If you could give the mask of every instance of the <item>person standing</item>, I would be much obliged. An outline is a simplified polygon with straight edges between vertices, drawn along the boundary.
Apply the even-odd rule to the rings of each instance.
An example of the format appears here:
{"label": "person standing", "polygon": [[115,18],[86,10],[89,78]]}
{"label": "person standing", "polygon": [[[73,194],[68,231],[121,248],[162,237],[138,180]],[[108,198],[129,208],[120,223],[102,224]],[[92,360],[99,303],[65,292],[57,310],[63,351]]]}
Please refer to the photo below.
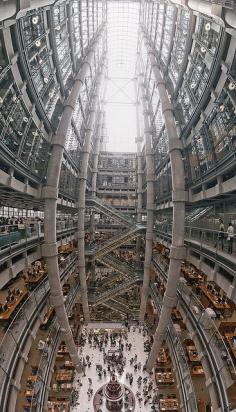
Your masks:
{"label": "person standing", "polygon": [[231,254],[232,254],[233,250],[234,231],[234,228],[231,222],[228,225],[227,233],[228,249],[228,253]]}
{"label": "person standing", "polygon": [[219,232],[218,234],[219,244],[221,247],[222,252],[224,248],[224,236],[225,228],[223,222],[223,220],[221,219],[219,219]]}

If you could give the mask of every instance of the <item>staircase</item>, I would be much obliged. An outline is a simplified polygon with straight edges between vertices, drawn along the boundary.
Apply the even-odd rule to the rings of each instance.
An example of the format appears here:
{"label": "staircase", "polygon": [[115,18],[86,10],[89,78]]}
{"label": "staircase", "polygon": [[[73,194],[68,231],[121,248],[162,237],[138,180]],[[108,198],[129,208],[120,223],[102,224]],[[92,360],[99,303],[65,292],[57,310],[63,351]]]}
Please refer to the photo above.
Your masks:
{"label": "staircase", "polygon": [[104,303],[119,294],[122,294],[133,287],[133,285],[142,280],[142,276],[137,275],[132,278],[128,278],[125,282],[120,285],[117,286],[112,289],[108,289],[108,290],[102,293],[100,293],[96,296],[91,296],[91,304],[92,306],[96,306]]}
{"label": "staircase", "polygon": [[139,311],[134,311],[127,306],[120,302],[119,303],[117,302],[113,299],[112,299],[103,304],[103,305],[109,308],[114,311],[127,315],[127,314],[133,317],[134,318],[136,318],[136,312],[138,312]]}
{"label": "staircase", "polygon": [[122,279],[120,283],[113,284],[117,277],[116,275],[109,276],[93,290],[89,297],[90,304],[94,307],[99,305],[103,305],[117,312],[133,315],[133,311],[129,308],[127,304],[118,300],[112,300],[116,296],[121,295],[128,290],[134,288],[132,287],[143,279],[143,270],[135,265],[131,265],[117,258],[111,254],[112,251],[125,244],[129,241],[137,237],[145,234],[146,226],[141,224],[137,224],[128,216],[118,211],[114,208],[105,204],[99,199],[96,197],[87,197],[86,202],[86,207],[92,208],[122,223],[122,227],[125,225],[126,229],[121,230],[113,237],[86,251],[87,254],[93,255],[95,259],[104,265],[110,267],[123,276],[124,280]]}
{"label": "staircase", "polygon": [[132,227],[135,223],[135,221],[124,213],[120,212],[113,207],[106,204],[100,199],[96,197],[91,197],[87,196],[86,199],[86,207],[88,208],[92,208],[98,211],[115,220],[123,223],[124,224]]}
{"label": "staircase", "polygon": [[96,259],[104,265],[109,267],[122,274],[125,276],[134,276],[137,272],[141,272],[142,270],[135,265],[131,265],[124,262],[115,257],[110,254],[106,254],[108,255],[102,256],[103,257]]}
{"label": "staircase", "polygon": [[105,241],[100,245],[89,250],[90,254],[94,254],[95,258],[98,259],[105,255],[106,255],[113,250],[116,249],[129,241],[144,233],[146,229],[147,228],[143,225],[135,225],[132,228],[124,231],[119,232],[119,234]]}

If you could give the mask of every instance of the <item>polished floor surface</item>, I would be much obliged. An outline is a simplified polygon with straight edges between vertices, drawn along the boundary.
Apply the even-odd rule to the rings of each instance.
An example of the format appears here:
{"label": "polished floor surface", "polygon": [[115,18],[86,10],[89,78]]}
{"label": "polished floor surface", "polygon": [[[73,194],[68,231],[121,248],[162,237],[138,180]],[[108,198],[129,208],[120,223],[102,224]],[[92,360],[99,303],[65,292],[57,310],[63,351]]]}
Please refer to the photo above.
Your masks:
{"label": "polished floor surface", "polygon": [[[88,354],[90,357],[92,363],[90,368],[86,367],[85,374],[87,375],[81,378],[82,386],[79,386],[78,379],[78,375],[75,377],[74,386],[79,392],[79,397],[76,406],[70,408],[72,412],[94,412],[93,403],[93,396],[89,399],[87,393],[89,386],[88,378],[92,378],[92,385],[90,386],[93,390],[93,395],[94,395],[99,388],[104,384],[109,381],[109,374],[101,379],[99,379],[96,369],[96,364],[104,365],[103,362],[103,354],[98,347],[94,348],[93,346],[92,349],[87,341],[85,345],[80,352],[80,355],[84,357]],[[143,377],[148,376],[148,382],[152,379],[147,373],[142,371],[142,370],[135,372],[133,365],[131,367],[129,360],[137,354],[137,362],[141,362],[142,366],[145,364],[147,357],[147,353],[144,352],[144,341],[148,338],[143,335],[143,330],[137,327],[131,326],[131,329],[128,333],[128,340],[123,340],[124,343],[128,342],[132,344],[131,350],[129,351],[124,348],[124,355],[126,358],[126,363],[123,374],[118,377],[119,381],[129,386],[135,395],[137,391],[142,392],[143,384],[138,389],[137,379],[140,374]],[[151,401],[145,405],[143,400],[140,404],[136,398],[135,412],[148,412],[152,411],[151,406]],[[106,327],[121,328],[119,327],[125,328],[119,324],[110,325],[100,324],[97,325],[93,324],[88,326],[83,329],[84,333],[91,328],[93,329],[97,327],[102,328]],[[131,387],[126,377],[126,373],[132,373],[134,378]],[[108,411],[104,403],[101,407],[102,412]],[[105,351],[107,352],[110,348],[110,341]],[[156,388],[149,393],[153,395]]]}

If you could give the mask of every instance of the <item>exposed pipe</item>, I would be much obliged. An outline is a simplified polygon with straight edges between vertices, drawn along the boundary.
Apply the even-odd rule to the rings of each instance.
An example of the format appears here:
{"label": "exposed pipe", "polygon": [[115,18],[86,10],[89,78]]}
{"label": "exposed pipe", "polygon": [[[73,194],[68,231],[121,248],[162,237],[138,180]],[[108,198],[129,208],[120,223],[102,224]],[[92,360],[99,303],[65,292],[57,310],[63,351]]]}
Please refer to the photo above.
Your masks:
{"label": "exposed pipe", "polygon": [[67,133],[69,128],[74,110],[76,106],[79,94],[93,58],[97,41],[89,52],[86,59],[82,64],[81,68],[75,79],[74,84],[68,98],[65,102],[63,111],[56,134],[53,136],[51,156],[48,164],[47,181],[43,194],[45,199],[44,216],[44,226],[45,228],[44,235],[43,256],[46,258],[48,274],[48,278],[51,292],[50,300],[52,305],[55,309],[58,320],[63,333],[65,342],[69,352],[72,361],[78,371],[80,371],[80,361],[74,341],[66,312],[64,304],[64,299],[60,280],[58,264],[58,258],[56,230],[56,216],[58,193],[59,180],[63,156]]}
{"label": "exposed pipe", "polygon": [[172,175],[172,191],[173,213],[172,243],[170,253],[170,260],[166,290],[164,297],[158,324],[154,337],[154,341],[147,363],[147,370],[151,371],[154,365],[157,356],[162,345],[171,316],[172,309],[176,304],[176,299],[177,287],[181,271],[181,261],[185,258],[184,237],[185,211],[186,194],[185,189],[185,182],[184,165],[182,157],[182,143],[178,136],[177,128],[173,112],[173,108],[171,103],[160,71],[155,56],[154,51],[150,46],[144,32],[141,31],[142,40],[146,47],[155,79],[156,86],[158,90],[169,146],[169,150]]}
{"label": "exposed pipe", "polygon": [[146,166],[147,197],[146,204],[147,215],[146,232],[145,250],[144,273],[141,300],[139,318],[140,321],[143,321],[145,317],[148,295],[149,297],[149,288],[150,274],[152,259],[152,248],[153,234],[154,212],[154,163],[152,147],[152,134],[150,124],[149,114],[148,107],[148,103],[145,90],[143,74],[140,73],[138,77],[138,83],[141,95],[144,123],[145,150]]}
{"label": "exposed pipe", "polygon": [[79,179],[78,209],[78,231],[77,235],[78,241],[78,263],[80,282],[81,299],[82,303],[84,318],[85,321],[88,322],[90,318],[89,306],[88,303],[87,282],[86,275],[85,252],[85,244],[84,246],[85,236],[84,220],[85,214],[85,199],[87,179],[87,173],[91,142],[91,137],[94,130],[95,121],[97,112],[98,100],[98,93],[102,82],[104,82],[104,61],[101,70],[97,84],[96,93],[93,97],[91,105],[89,119],[85,136],[83,148],[81,150],[82,155],[80,172]]}

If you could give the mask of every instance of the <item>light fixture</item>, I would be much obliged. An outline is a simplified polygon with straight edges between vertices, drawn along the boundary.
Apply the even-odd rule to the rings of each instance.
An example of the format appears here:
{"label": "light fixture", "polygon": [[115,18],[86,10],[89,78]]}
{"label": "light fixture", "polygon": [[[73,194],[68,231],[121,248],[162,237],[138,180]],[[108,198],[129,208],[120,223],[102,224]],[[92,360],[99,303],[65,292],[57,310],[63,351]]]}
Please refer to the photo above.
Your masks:
{"label": "light fixture", "polygon": [[43,79],[45,84],[49,83],[48,82],[48,78],[46,77]]}
{"label": "light fixture", "polygon": [[38,131],[34,131],[32,132],[33,136],[37,137],[36,136],[38,135]]}
{"label": "light fixture", "polygon": [[193,82],[193,84],[192,82],[190,86],[192,90],[193,89],[196,87],[196,83]]}
{"label": "light fixture", "polygon": [[205,24],[205,29],[206,31],[210,31],[211,27],[211,24],[209,22]]}
{"label": "light fixture", "polygon": [[49,93],[49,97],[52,98],[54,94],[52,91],[50,92]]}
{"label": "light fixture", "polygon": [[23,117],[23,121],[26,123],[28,123],[28,118],[27,117]]}
{"label": "light fixture", "polygon": [[15,95],[13,95],[12,100],[14,102],[18,101],[17,100],[17,96]]}
{"label": "light fixture", "polygon": [[225,108],[225,106],[223,104],[219,106],[220,113],[221,112],[223,112]]}
{"label": "light fixture", "polygon": [[206,52],[206,48],[202,46],[200,50],[201,50],[202,53],[205,53]]}
{"label": "light fixture", "polygon": [[39,20],[39,16],[35,15],[37,16],[33,16],[32,18],[32,22],[33,24],[37,24]]}
{"label": "light fixture", "polygon": [[1,96],[0,98],[0,104],[4,103],[3,102],[3,98]]}
{"label": "light fixture", "polygon": [[19,136],[22,136],[22,132],[20,131],[17,132]]}
{"label": "light fixture", "polygon": [[9,117],[9,122],[13,122],[15,120],[11,117]]}
{"label": "light fixture", "polygon": [[230,91],[235,90],[236,86],[234,82],[230,82],[228,86],[229,90],[232,90]]}
{"label": "light fixture", "polygon": [[57,8],[54,9],[54,14],[58,15],[59,13],[59,9]]}
{"label": "light fixture", "polygon": [[43,62],[43,60],[41,59],[39,59],[38,63],[41,65]]}
{"label": "light fixture", "polygon": [[57,25],[55,28],[56,31],[59,31],[60,29],[60,25]]}
{"label": "light fixture", "polygon": [[35,47],[40,47],[41,45],[41,41],[40,40],[36,40],[35,45],[37,46]]}

